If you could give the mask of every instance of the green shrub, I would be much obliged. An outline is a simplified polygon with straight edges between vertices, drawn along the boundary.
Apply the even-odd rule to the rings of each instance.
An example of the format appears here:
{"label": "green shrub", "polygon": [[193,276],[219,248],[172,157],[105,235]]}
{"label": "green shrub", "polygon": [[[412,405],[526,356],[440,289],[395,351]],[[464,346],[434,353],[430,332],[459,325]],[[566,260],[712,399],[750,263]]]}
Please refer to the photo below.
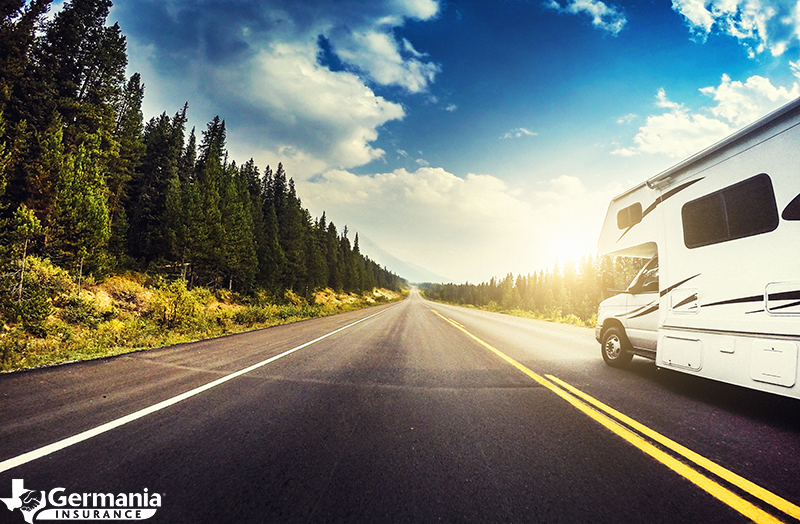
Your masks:
{"label": "green shrub", "polygon": [[0,369],[4,370],[14,369],[18,367],[18,363],[27,351],[28,342],[25,334],[20,325],[18,327],[8,332],[0,334]]}
{"label": "green shrub", "polygon": [[272,317],[272,316],[269,310],[265,308],[254,306],[249,306],[236,311],[233,316],[233,319],[235,323],[240,325],[251,326],[255,324],[267,323]]}
{"label": "green shrub", "polygon": [[91,328],[95,328],[103,321],[111,316],[111,312],[104,313],[98,310],[97,304],[93,301],[75,295],[66,298],[62,303],[62,310],[59,316],[66,321],[75,324],[81,324]]}
{"label": "green shrub", "polygon": [[287,290],[284,295],[283,300],[284,304],[287,306],[299,307],[305,303],[305,299],[304,299],[295,293],[291,290]]}
{"label": "green shrub", "polygon": [[195,319],[199,311],[200,305],[195,295],[186,289],[186,280],[179,280],[164,284],[154,291],[149,303],[149,314],[156,323],[166,328],[172,328],[184,325]]}
{"label": "green shrub", "polygon": [[133,278],[121,276],[116,276],[107,280],[103,287],[113,299],[119,302],[127,303],[133,306],[141,305],[140,302],[146,293],[145,287],[139,282]]}

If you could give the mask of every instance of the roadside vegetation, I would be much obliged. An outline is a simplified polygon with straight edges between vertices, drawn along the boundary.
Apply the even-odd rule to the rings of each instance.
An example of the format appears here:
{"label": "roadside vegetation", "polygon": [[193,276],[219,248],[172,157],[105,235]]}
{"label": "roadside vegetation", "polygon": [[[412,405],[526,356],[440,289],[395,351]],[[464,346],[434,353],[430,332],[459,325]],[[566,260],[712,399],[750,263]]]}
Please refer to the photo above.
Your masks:
{"label": "roadside vegetation", "polygon": [[49,17],[52,0],[0,2],[0,306],[0,369],[9,370],[171,344],[329,314],[396,298],[406,282],[360,252],[358,234],[348,236],[348,228],[339,229],[324,214],[316,219],[303,207],[292,180],[283,168],[258,167],[252,159],[237,164],[226,151],[226,122],[215,115],[201,133],[187,129],[189,104],[144,122],[142,110],[146,82],[138,72],[126,78],[127,41],[118,24],[107,24],[112,0],[67,0]]}
{"label": "roadside vegetation", "polygon": [[[515,276],[509,273],[503,280],[495,279],[479,284],[438,284],[428,283],[418,286],[428,299],[437,301],[519,316],[586,327],[595,327],[597,320],[597,310],[599,303],[611,293],[625,289],[647,260],[622,257],[581,257],[577,265],[571,261],[566,261],[561,265],[556,263],[552,271],[543,270],[533,274]],[[604,289],[603,274],[608,288]]]}
{"label": "roadside vegetation", "polygon": [[306,299],[288,290],[278,297],[262,292],[244,295],[227,290],[202,287],[189,288],[184,279],[168,280],[163,277],[131,272],[109,278],[99,285],[89,278],[80,283],[65,270],[37,257],[28,257],[25,262],[25,274],[22,278],[22,300],[5,299],[6,315],[16,316],[15,322],[4,322],[0,334],[0,372],[109,356],[147,348],[154,348],[335,314],[400,299],[404,294],[395,291],[374,289],[365,293],[338,293],[329,288],[319,289]]}

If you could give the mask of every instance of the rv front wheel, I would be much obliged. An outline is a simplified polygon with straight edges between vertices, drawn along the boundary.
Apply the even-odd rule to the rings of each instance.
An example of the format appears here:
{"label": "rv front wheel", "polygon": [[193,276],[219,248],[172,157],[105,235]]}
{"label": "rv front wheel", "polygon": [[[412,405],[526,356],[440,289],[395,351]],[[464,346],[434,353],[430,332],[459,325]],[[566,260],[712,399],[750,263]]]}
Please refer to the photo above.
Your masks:
{"label": "rv front wheel", "polygon": [[604,360],[609,366],[616,367],[625,367],[632,359],[633,355],[629,350],[629,343],[622,329],[617,327],[610,327],[605,332],[602,338],[602,355]]}

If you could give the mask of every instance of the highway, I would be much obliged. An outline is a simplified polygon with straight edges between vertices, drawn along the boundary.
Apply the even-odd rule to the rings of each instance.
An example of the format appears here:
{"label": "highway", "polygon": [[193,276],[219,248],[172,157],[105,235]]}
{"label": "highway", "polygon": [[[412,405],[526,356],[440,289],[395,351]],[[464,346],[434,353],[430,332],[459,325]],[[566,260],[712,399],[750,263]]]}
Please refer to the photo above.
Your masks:
{"label": "highway", "polygon": [[[14,499],[12,479],[23,479],[25,489],[76,495],[74,509],[91,506],[81,494],[155,494],[158,504],[148,523],[396,522],[545,523],[684,523],[798,522],[800,512],[800,402],[655,368],[653,362],[637,358],[624,371],[605,366],[591,329],[543,322],[429,302],[415,291],[403,302],[212,340],[0,376],[0,499]],[[73,509],[65,498],[46,499],[36,511]],[[24,522],[22,514],[0,503],[0,522]]]}

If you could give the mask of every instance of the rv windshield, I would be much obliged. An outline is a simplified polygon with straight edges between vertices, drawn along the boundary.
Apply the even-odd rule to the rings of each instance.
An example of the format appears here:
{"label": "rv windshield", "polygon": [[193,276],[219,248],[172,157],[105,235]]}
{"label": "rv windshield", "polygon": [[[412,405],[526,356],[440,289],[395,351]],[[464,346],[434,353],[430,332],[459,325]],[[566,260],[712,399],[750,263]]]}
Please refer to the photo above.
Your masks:
{"label": "rv windshield", "polygon": [[633,294],[646,293],[655,293],[659,291],[658,266],[658,256],[656,255],[645,265],[629,286],[626,291]]}

